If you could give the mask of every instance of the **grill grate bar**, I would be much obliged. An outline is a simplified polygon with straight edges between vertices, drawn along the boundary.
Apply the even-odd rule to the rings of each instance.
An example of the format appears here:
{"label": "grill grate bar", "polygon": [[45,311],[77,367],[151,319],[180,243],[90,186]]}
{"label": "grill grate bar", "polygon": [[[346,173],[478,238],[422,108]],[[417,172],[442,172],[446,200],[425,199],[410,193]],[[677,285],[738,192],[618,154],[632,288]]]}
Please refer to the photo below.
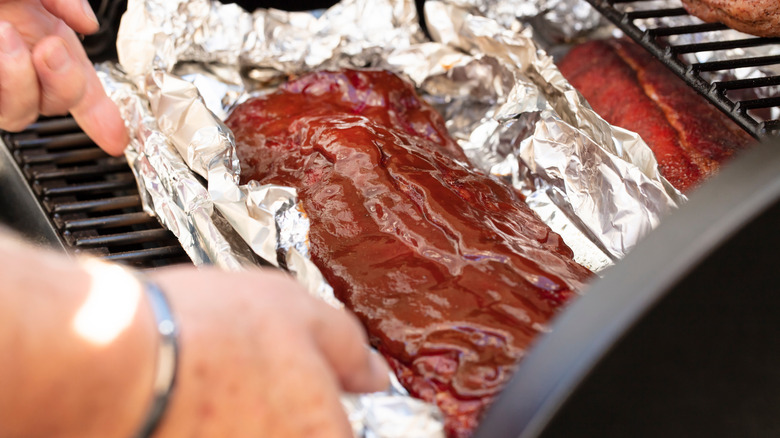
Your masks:
{"label": "grill grate bar", "polygon": [[768,77],[726,81],[720,82],[713,82],[712,86],[717,90],[732,90],[750,88],[758,88],[768,86],[780,85],[780,76],[770,76]]}
{"label": "grill grate bar", "polygon": [[71,133],[67,134],[63,134],[55,137],[33,138],[20,138],[15,140],[13,146],[18,149],[22,149],[39,148],[43,147],[49,149],[67,148],[77,146],[93,145],[91,141],[87,135],[83,133]]}
{"label": "grill grate bar", "polygon": [[726,26],[720,23],[704,23],[702,24],[678,26],[664,27],[649,29],[648,28],[647,33],[649,37],[661,37],[686,34],[719,31],[728,29]]}
{"label": "grill grate bar", "polygon": [[776,56],[755,57],[738,59],[723,61],[717,61],[691,64],[690,68],[696,72],[706,72],[728,70],[739,68],[761,66],[780,64],[780,55],[774,55]]}
{"label": "grill grate bar", "polygon": [[82,193],[91,193],[95,194],[115,190],[128,189],[134,186],[135,181],[130,173],[125,174],[119,174],[117,179],[114,180],[73,184],[62,186],[47,186],[37,183],[33,186],[36,194],[47,197],[52,197],[70,195],[74,195]]}
{"label": "grill grate bar", "polygon": [[92,177],[99,176],[128,169],[126,161],[122,158],[117,158],[104,159],[100,164],[74,167],[70,167],[52,170],[45,170],[31,169],[27,172],[30,179],[42,181],[57,179],[62,179],[80,177]]}
{"label": "grill grate bar", "polygon": [[772,133],[776,133],[780,132],[780,120],[770,120],[772,121],[767,121],[762,123],[762,128],[766,130],[767,132]]}
{"label": "grill grate bar", "polygon": [[41,119],[30,125],[26,128],[25,132],[34,132],[40,135],[41,134],[47,135],[65,132],[81,131],[75,120],[71,117],[60,117],[62,118]]}
{"label": "grill grate bar", "polygon": [[769,39],[765,38],[749,38],[745,39],[714,42],[676,45],[670,45],[669,50],[674,54],[682,54],[721,50],[725,50],[739,48],[744,48],[761,46],[768,43],[775,44],[780,43],[780,38],[773,38]]}
{"label": "grill grate bar", "polygon": [[130,195],[128,196],[120,196],[109,198],[76,202],[58,203],[55,201],[45,200],[44,205],[48,211],[55,214],[74,213],[79,212],[83,213],[92,212],[102,212],[134,207],[141,207],[140,195]]}
{"label": "grill grate bar", "polygon": [[60,229],[71,231],[86,229],[103,229],[114,228],[152,223],[155,223],[155,219],[144,212],[130,213],[102,217],[82,219],[64,220],[59,217],[54,218],[56,226]]}
{"label": "grill grate bar", "polygon": [[780,97],[773,97],[769,98],[765,98],[748,100],[738,102],[735,108],[737,110],[746,110],[762,108],[767,108],[771,107],[780,106]]}
{"label": "grill grate bar", "polygon": [[22,157],[21,162],[25,165],[43,164],[44,163],[64,164],[77,163],[92,161],[105,157],[105,153],[98,148],[94,148],[70,150],[72,151],[38,154],[29,154]]}
{"label": "grill grate bar", "polygon": [[171,258],[176,257],[185,258],[186,255],[183,249],[178,245],[173,245],[169,246],[164,246],[153,248],[131,251],[121,252],[105,256],[102,258],[117,262],[136,262],[152,260],[162,258]]}
{"label": "grill grate bar", "polygon": [[162,229],[154,229],[150,230],[142,230],[123,233],[104,235],[93,237],[76,237],[73,244],[78,247],[113,246],[120,246],[138,244],[158,241],[166,239],[170,241],[172,236],[168,230]]}
{"label": "grill grate bar", "polygon": [[633,11],[626,13],[626,17],[630,20],[638,19],[657,18],[687,15],[687,11],[683,8],[671,8],[667,9],[645,10]]}

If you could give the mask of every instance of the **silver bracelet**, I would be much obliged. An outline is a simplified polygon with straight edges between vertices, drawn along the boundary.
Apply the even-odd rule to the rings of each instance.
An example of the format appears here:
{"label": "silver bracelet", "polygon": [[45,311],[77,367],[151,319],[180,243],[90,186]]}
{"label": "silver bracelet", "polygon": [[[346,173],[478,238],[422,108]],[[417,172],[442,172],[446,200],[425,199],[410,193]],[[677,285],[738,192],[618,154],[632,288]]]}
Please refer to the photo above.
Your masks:
{"label": "silver bracelet", "polygon": [[164,293],[155,283],[145,276],[135,273],[144,288],[154,315],[158,332],[160,336],[157,357],[157,363],[153,388],[153,399],[152,404],[146,415],[146,419],[142,427],[135,436],[135,438],[147,438],[152,435],[160,423],[169,401],[175,382],[178,358],[177,325],[172,313],[169,303]]}

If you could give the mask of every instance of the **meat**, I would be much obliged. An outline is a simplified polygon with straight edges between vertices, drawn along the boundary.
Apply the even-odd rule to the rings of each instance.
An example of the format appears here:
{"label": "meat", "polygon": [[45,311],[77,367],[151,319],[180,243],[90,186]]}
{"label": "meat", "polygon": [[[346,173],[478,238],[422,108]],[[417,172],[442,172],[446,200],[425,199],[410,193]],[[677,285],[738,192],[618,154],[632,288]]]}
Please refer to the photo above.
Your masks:
{"label": "meat", "polygon": [[736,30],[754,35],[766,37],[775,37],[780,36],[780,3],[776,0],[682,0],[684,8],[691,14],[707,22],[720,22]]}
{"label": "meat", "polygon": [[361,319],[374,346],[387,358],[403,385],[414,395],[437,404],[444,414],[449,437],[469,437],[484,409],[503,387],[533,339],[547,328],[548,321],[564,303],[581,289],[592,273],[573,261],[570,249],[522,201],[514,189],[474,169],[446,131],[442,118],[417,96],[412,86],[386,71],[349,71],[312,73],[287,83],[271,94],[244,103],[226,120],[235,135],[243,179],[294,186],[310,219],[311,256],[341,301]]}
{"label": "meat", "polygon": [[560,71],[586,98],[594,110],[610,123],[638,133],[654,152],[662,174],[674,186],[682,191],[690,190],[706,178],[714,174],[722,163],[754,141],[747,133],[687,85],[641,47],[625,39],[613,39],[588,42],[573,48],[559,64]]}

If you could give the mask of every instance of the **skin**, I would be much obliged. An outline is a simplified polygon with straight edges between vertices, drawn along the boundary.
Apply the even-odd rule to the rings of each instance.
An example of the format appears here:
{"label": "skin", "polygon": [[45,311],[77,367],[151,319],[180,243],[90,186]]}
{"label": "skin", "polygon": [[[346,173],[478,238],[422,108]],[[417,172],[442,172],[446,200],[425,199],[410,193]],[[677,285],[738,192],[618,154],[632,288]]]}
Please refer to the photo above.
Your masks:
{"label": "skin", "polygon": [[20,131],[36,120],[39,115],[60,115],[70,112],[82,128],[99,146],[112,155],[121,155],[128,141],[124,124],[116,107],[106,95],[93,68],[84,51],[75,32],[87,34],[98,30],[98,24],[89,6],[83,7],[81,0],[0,0],[0,129],[8,131]]}
{"label": "skin", "polygon": [[[296,282],[280,272],[257,270],[235,273],[189,267],[177,267],[158,270],[149,276],[166,292],[178,323],[180,356],[173,396],[155,437],[349,437],[352,433],[339,400],[340,392],[368,392],[384,389],[388,383],[388,370],[383,360],[368,350],[365,335],[356,319],[309,296]],[[0,341],[4,359],[0,363],[0,421],[3,437],[129,437],[138,431],[150,404],[158,336],[145,293],[137,293],[140,298],[130,323],[107,343],[95,344],[74,329],[74,322],[86,301],[96,277],[84,261],[32,247],[0,232]],[[136,286],[134,276],[122,271],[111,280]],[[113,316],[111,308],[98,308],[98,313]]]}

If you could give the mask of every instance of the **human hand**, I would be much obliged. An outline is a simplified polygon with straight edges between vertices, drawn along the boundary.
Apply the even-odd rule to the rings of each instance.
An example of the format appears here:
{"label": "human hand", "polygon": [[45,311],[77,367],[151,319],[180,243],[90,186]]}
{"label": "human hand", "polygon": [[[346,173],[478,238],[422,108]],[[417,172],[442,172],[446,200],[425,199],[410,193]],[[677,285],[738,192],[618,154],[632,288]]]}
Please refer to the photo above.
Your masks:
{"label": "human hand", "polygon": [[127,143],[127,134],[118,110],[105,93],[95,71],[74,31],[87,34],[98,30],[98,24],[87,0],[0,0],[0,84],[0,129],[11,131],[21,131],[41,115],[60,115],[70,112],[81,127],[102,149],[113,155],[120,155]]}
{"label": "human hand", "polygon": [[301,286],[284,274],[270,271],[256,271],[230,274],[210,269],[173,268],[159,271],[152,278],[165,290],[180,326],[180,357],[176,384],[171,402],[155,437],[219,436],[242,437],[352,437],[351,429],[339,400],[340,392],[368,392],[384,389],[388,384],[388,369],[383,360],[366,348],[366,336],[356,319],[347,312],[337,310],[307,295]]}

